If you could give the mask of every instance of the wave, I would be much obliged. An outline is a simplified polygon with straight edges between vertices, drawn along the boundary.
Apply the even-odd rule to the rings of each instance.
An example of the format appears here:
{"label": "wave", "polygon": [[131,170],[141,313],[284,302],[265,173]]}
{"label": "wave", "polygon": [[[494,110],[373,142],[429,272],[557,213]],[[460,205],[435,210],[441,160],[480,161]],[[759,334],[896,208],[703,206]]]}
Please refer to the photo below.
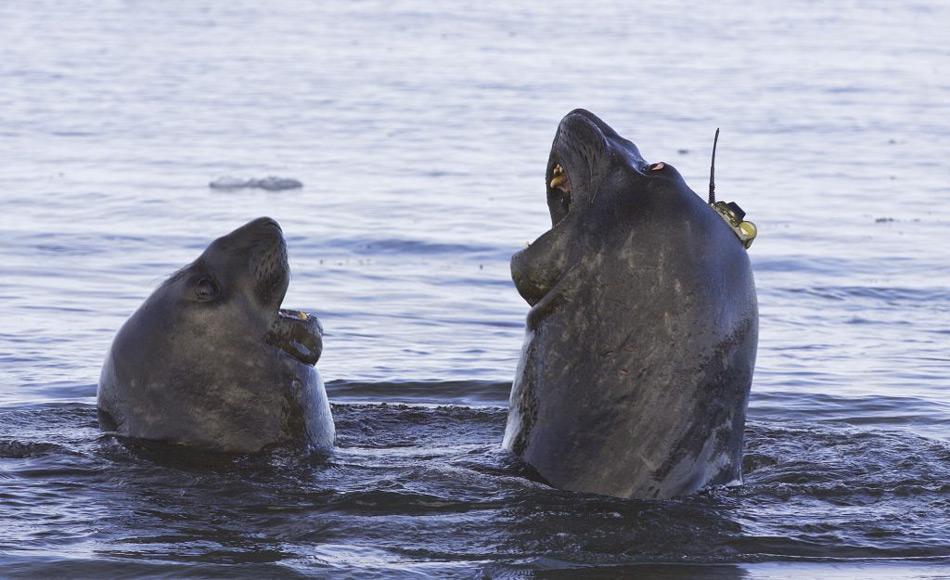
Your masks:
{"label": "wave", "polygon": [[479,381],[418,381],[368,382],[339,380],[328,382],[326,388],[330,400],[337,403],[391,402],[398,403],[436,405],[507,406],[511,386],[511,382]]}
{"label": "wave", "polygon": [[859,395],[852,396],[786,391],[753,391],[749,406],[749,419],[783,422],[822,423],[836,423],[849,426],[908,427],[931,433],[941,433],[950,438],[950,403],[926,398],[909,396]]}
{"label": "wave", "polygon": [[[380,254],[391,255],[449,255],[460,258],[474,255],[498,257],[507,260],[511,253],[511,248],[474,243],[448,242],[415,238],[382,237],[376,238],[364,235],[353,237],[326,238],[320,241],[319,247],[341,249],[357,255],[376,255]],[[292,237],[288,239],[292,242],[297,239]],[[301,239],[301,243],[308,240]]]}
{"label": "wave", "polygon": [[850,304],[863,300],[883,302],[889,306],[900,305],[919,305],[923,307],[932,308],[938,305],[950,303],[950,290],[943,287],[928,287],[918,288],[896,287],[866,286],[814,286],[812,287],[790,287],[770,289],[770,292],[795,296],[807,295],[817,298],[838,301],[846,301]]}

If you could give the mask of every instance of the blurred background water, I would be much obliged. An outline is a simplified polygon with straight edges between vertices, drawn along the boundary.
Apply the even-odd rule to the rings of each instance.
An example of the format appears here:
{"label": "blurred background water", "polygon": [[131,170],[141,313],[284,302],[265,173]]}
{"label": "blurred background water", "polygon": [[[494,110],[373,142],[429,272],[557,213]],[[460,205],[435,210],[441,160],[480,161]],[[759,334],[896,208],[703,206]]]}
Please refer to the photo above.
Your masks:
{"label": "blurred background water", "polygon": [[[9,2],[0,4],[0,509],[0,575],[287,574],[545,575],[650,573],[662,577],[939,576],[950,566],[950,164],[950,4],[922,2],[723,2],[714,4],[591,2],[435,4],[424,2]],[[550,143],[560,117],[577,106],[590,109],[639,146],[646,160],[673,163],[699,193],[705,192],[712,133],[722,127],[717,166],[718,196],[740,202],[761,232],[751,251],[762,309],[759,354],[749,414],[746,485],[668,502],[623,501],[557,492],[524,477],[523,467],[498,448],[527,309],[509,281],[508,257],[550,226],[542,183]],[[93,406],[99,367],[116,329],[164,277],[199,254],[210,240],[261,214],[279,219],[287,236],[294,277],[284,306],[316,312],[327,331],[320,368],[336,406],[340,450],[319,462],[278,451],[261,457],[197,458],[123,444],[98,434]],[[267,177],[299,178],[305,188],[280,192],[208,189],[217,176]]]}

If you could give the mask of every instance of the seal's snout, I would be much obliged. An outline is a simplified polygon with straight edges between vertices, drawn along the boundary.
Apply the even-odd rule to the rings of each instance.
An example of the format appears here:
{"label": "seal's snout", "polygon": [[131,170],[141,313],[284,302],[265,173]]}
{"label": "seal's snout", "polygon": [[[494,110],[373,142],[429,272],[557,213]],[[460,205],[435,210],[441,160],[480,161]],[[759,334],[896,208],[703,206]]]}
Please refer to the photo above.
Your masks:
{"label": "seal's snout", "polygon": [[251,264],[256,282],[257,296],[261,303],[273,306],[276,310],[280,306],[288,288],[290,273],[286,245],[283,236],[278,234],[268,241],[261,243],[253,255]]}
{"label": "seal's snout", "polygon": [[247,251],[250,274],[254,285],[254,296],[268,316],[274,316],[264,341],[277,347],[304,364],[312,366],[317,362],[322,352],[322,329],[317,318],[311,314],[294,310],[284,310],[280,309],[289,285],[290,273],[287,248],[281,227],[278,222],[268,217],[261,217],[250,222],[232,233],[233,243]]}
{"label": "seal's snout", "polygon": [[239,228],[227,236],[228,242],[227,246],[236,252],[236,256],[247,256],[247,266],[253,279],[255,296],[260,303],[276,311],[282,302],[289,283],[289,268],[286,245],[281,227],[278,222],[268,217],[261,217],[250,222]]}
{"label": "seal's snout", "polygon": [[269,217],[261,217],[249,222],[245,227],[255,230],[259,230],[263,232],[269,231],[282,236],[282,229],[277,221]]}
{"label": "seal's snout", "polygon": [[582,147],[593,153],[602,152],[606,149],[608,137],[616,136],[615,132],[604,122],[593,114],[583,109],[575,109],[566,115],[559,123],[556,140],[564,140],[577,146]]}
{"label": "seal's snout", "polygon": [[268,217],[260,217],[249,222],[230,233],[224,238],[231,241],[234,245],[250,244],[252,245],[261,242],[273,241],[276,238],[283,238],[283,232],[281,227],[277,221]]}
{"label": "seal's snout", "polygon": [[609,147],[608,138],[615,134],[606,124],[594,115],[583,109],[576,109],[566,115],[559,124],[549,158],[545,174],[548,204],[553,226],[561,222],[578,202],[589,200],[592,196],[596,186],[593,179],[601,172],[600,167],[606,158]]}

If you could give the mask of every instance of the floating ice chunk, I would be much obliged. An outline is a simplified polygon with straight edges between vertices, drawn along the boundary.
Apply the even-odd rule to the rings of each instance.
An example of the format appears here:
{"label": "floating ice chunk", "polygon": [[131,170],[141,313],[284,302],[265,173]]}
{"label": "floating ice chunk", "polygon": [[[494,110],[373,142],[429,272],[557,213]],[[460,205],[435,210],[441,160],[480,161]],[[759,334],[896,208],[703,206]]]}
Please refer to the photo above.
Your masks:
{"label": "floating ice chunk", "polygon": [[237,189],[247,187],[250,180],[226,176],[224,177],[220,177],[209,183],[209,187],[215,189]]}
{"label": "floating ice chunk", "polygon": [[229,190],[247,188],[259,188],[271,191],[278,191],[292,189],[302,188],[303,184],[299,180],[275,176],[268,176],[264,178],[251,178],[247,179],[228,176],[220,177],[209,183],[209,188],[216,189]]}
{"label": "floating ice chunk", "polygon": [[303,184],[298,180],[290,178],[285,178],[274,176],[269,176],[263,179],[258,179],[252,180],[252,187],[258,187],[266,190],[273,191],[302,188]]}

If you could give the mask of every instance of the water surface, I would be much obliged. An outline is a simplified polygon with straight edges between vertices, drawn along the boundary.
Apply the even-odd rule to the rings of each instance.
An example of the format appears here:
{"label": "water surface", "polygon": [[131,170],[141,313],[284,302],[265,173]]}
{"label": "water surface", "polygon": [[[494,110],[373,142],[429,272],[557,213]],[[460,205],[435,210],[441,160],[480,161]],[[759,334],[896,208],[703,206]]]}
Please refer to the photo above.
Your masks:
{"label": "water surface", "polygon": [[[659,576],[944,576],[950,560],[950,208],[949,8],[929,3],[721,3],[708,7],[557,1],[517,8],[501,2],[443,6],[411,1],[350,3],[34,2],[0,4],[0,425],[0,575],[252,575],[340,573],[444,575],[648,573]],[[673,163],[697,191],[704,192],[712,132],[722,127],[717,169],[718,195],[739,201],[761,232],[751,251],[761,307],[760,347],[748,423],[745,485],[665,502],[624,501],[552,491],[499,448],[508,390],[520,350],[526,307],[509,280],[508,257],[549,227],[542,174],[559,117],[579,105],[594,111],[638,145],[647,160]],[[335,404],[340,448],[331,458],[315,460],[280,449],[257,457],[213,457],[118,441],[97,430],[93,400],[99,368],[115,330],[165,276],[194,258],[210,240],[261,214],[279,219],[287,235],[294,277],[284,306],[316,312],[327,332],[320,368]],[[299,179],[305,188],[280,192],[208,189],[218,176],[261,178],[272,175]]]}

